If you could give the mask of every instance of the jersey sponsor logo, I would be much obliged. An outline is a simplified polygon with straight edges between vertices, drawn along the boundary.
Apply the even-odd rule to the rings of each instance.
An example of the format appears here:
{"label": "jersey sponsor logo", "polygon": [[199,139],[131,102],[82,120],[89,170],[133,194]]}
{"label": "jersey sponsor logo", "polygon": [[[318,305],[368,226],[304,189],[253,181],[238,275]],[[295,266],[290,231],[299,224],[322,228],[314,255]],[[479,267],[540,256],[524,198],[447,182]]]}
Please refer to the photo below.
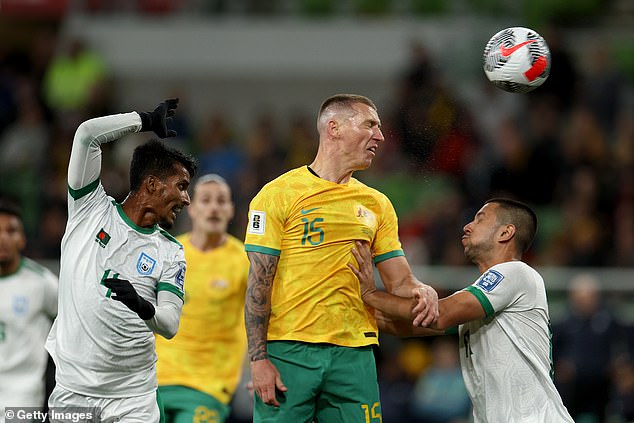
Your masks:
{"label": "jersey sponsor logo", "polygon": [[179,269],[175,277],[175,282],[176,286],[180,288],[182,290],[184,290],[184,282],[186,269],[184,265],[180,264],[179,265]]}
{"label": "jersey sponsor logo", "polygon": [[258,235],[264,235],[265,231],[266,217],[266,213],[262,211],[256,211],[254,210],[250,212],[248,228],[248,233]]}
{"label": "jersey sponsor logo", "polygon": [[479,279],[476,284],[479,287],[488,292],[490,292],[505,278],[502,274],[494,270],[489,270],[483,275]]}
{"label": "jersey sponsor logo", "polygon": [[303,215],[310,213],[317,210],[321,208],[322,207],[313,207],[315,208],[305,209],[301,209],[300,212]]}
{"label": "jersey sponsor logo", "polygon": [[103,249],[107,245],[111,238],[111,237],[102,227],[99,232],[96,234],[95,241],[99,243],[99,244]]}
{"label": "jersey sponsor logo", "polygon": [[144,275],[150,275],[154,269],[156,264],[156,260],[152,258],[148,255],[146,253],[142,252],[138,259],[136,267],[139,274]]}
{"label": "jersey sponsor logo", "polygon": [[20,316],[25,315],[28,311],[29,302],[28,297],[19,295],[21,296],[14,296],[13,298],[12,305],[13,311],[16,316]]}

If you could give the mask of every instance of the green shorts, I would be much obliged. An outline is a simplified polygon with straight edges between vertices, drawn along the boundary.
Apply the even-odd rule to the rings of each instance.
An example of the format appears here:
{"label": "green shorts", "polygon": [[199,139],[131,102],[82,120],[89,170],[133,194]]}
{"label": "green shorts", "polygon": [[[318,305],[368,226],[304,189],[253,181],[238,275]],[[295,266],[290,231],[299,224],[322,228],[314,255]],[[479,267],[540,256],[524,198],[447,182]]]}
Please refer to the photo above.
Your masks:
{"label": "green shorts", "polygon": [[321,422],[332,423],[378,423],[382,421],[375,359],[372,346],[351,348],[327,344],[316,344],[288,341],[273,341],[268,343],[268,353],[271,361],[277,368],[285,385],[288,389],[283,396],[278,396],[280,407],[265,405],[256,394],[255,398],[253,422],[298,423]]}
{"label": "green shorts", "polygon": [[164,386],[159,386],[158,392],[162,401],[166,420],[167,423],[221,423],[225,421],[230,413],[230,407],[217,400],[212,396],[197,390],[188,387],[175,385],[166,385]]}

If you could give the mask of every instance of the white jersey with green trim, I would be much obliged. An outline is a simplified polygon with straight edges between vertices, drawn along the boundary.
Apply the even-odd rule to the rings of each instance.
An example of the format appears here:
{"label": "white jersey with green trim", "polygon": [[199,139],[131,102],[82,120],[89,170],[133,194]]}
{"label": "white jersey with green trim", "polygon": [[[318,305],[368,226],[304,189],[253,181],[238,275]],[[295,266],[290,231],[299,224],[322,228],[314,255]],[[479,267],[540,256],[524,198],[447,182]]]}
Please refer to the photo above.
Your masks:
{"label": "white jersey with green trim", "polygon": [[0,276],[0,407],[9,406],[21,407],[32,406],[40,407],[44,400],[44,376],[48,355],[43,347],[52,322],[57,312],[57,277],[46,268],[30,259],[23,257],[17,271],[8,275]]}
{"label": "white jersey with green trim", "polygon": [[[125,398],[148,394],[157,389],[155,365],[156,359],[154,334],[145,321],[119,301],[113,300],[109,289],[102,284],[106,278],[116,278],[129,280],[139,295],[156,306],[158,291],[167,290],[182,298],[185,269],[185,259],[182,245],[159,226],[145,228],[135,225],[112,198],[107,195],[98,178],[101,162],[99,145],[140,129],[140,120],[136,112],[93,119],[76,133],[69,168],[68,222],[62,241],[59,284],[59,311],[48,338],[46,346],[56,364],[56,383],[67,390],[84,395],[105,398]],[[91,183],[88,178],[95,177]]]}
{"label": "white jersey with green trim", "polygon": [[474,284],[464,289],[475,295],[485,310],[486,318],[460,325],[459,330],[460,359],[464,380],[473,404],[474,423],[497,422],[533,422],[546,423],[573,422],[553,383],[552,350],[550,320],[544,281],[537,271],[522,261],[514,261],[495,265],[481,275]]}

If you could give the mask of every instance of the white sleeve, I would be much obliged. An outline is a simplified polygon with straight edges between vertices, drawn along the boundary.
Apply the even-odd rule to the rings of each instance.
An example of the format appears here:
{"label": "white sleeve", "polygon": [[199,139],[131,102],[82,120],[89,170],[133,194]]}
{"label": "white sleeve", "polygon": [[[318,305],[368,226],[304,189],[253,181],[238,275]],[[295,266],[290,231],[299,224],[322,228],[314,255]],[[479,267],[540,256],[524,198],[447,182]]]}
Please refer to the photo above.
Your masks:
{"label": "white sleeve", "polygon": [[151,330],[168,339],[172,338],[177,334],[183,304],[183,300],[175,294],[166,290],[158,291],[157,300],[157,305],[155,308],[155,315],[150,319],[145,322]]}
{"label": "white sleeve", "polygon": [[58,278],[51,273],[47,273],[44,281],[45,301],[44,306],[46,313],[52,320],[56,317],[58,308]]}
{"label": "white sleeve", "polygon": [[140,131],[141,127],[141,118],[137,112],[131,112],[101,117],[88,120],[79,125],[74,137],[68,170],[68,185],[71,190],[77,191],[96,181],[99,177],[101,168],[101,152],[100,145],[120,138],[128,134]]}
{"label": "white sleeve", "polygon": [[521,278],[518,278],[518,272],[517,267],[511,263],[503,263],[492,267],[483,274],[470,286],[464,289],[475,295],[481,303],[487,315],[488,316],[508,308],[517,302],[524,294],[526,287]]}

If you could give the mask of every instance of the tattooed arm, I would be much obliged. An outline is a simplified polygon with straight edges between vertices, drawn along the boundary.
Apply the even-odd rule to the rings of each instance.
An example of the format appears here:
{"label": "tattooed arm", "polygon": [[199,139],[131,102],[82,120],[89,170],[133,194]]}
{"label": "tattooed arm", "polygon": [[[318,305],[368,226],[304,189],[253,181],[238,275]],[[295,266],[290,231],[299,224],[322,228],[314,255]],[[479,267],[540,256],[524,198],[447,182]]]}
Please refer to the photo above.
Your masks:
{"label": "tattooed arm", "polygon": [[276,396],[276,390],[284,393],[287,389],[283,384],[277,369],[270,361],[267,354],[267,333],[271,307],[271,298],[272,286],[279,259],[279,257],[257,252],[247,252],[250,264],[245,302],[245,321],[248,343],[248,351],[250,362],[252,380],[255,391],[265,404],[279,406]]}

